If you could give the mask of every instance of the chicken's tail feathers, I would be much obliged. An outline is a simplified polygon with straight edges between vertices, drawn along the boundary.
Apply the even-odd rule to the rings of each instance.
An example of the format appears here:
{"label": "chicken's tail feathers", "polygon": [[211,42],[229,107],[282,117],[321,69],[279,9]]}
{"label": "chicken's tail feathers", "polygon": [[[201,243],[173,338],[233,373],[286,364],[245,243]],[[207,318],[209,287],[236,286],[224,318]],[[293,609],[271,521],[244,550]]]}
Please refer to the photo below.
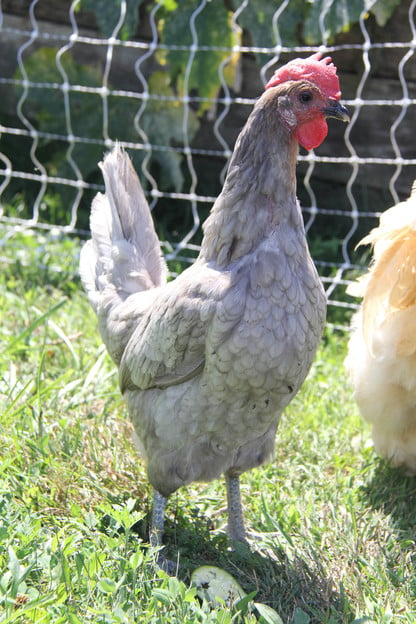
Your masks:
{"label": "chicken's tail feathers", "polygon": [[150,211],[137,175],[127,154],[117,145],[105,158],[101,164],[105,185],[105,194],[98,193],[92,203],[90,223],[92,237],[82,249],[80,260],[80,275],[93,307],[97,307],[101,292],[111,290],[123,300],[131,294],[159,286],[166,281],[167,268],[161,252],[159,240],[155,231]]}

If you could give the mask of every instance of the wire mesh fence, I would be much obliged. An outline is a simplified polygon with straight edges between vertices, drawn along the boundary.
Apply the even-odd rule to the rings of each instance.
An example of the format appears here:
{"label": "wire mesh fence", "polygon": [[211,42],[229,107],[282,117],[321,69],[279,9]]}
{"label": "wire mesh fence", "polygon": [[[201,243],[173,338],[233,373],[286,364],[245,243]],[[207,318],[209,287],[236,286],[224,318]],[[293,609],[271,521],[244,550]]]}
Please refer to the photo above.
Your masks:
{"label": "wire mesh fence", "polygon": [[[97,164],[117,140],[127,148],[140,175],[157,223],[158,231],[173,271],[177,261],[190,263],[200,249],[201,225],[220,190],[236,136],[273,69],[296,56],[306,56],[319,49],[332,56],[340,74],[344,102],[353,114],[348,127],[331,126],[327,141],[317,150],[299,154],[298,189],[312,253],[328,293],[330,322],[342,325],[355,304],[345,293],[345,287],[363,265],[354,248],[359,239],[376,225],[378,214],[408,194],[416,172],[416,155],[412,139],[416,105],[415,20],[416,0],[399,2],[392,17],[380,25],[365,2],[347,32],[332,38],[333,10],[343,3],[338,0],[318,2],[320,13],[310,17],[308,28],[316,31],[313,45],[298,45],[287,34],[295,3],[204,0],[182,3],[123,0],[106,5],[110,15],[93,14],[93,0],[53,3],[47,0],[3,2],[0,12],[0,202],[0,245],[13,245],[13,234],[23,228],[69,236],[87,234],[90,199],[103,186]],[[257,30],[250,31],[250,21],[255,21]],[[265,17],[259,28],[261,9]],[[136,19],[134,30],[128,24]]]}

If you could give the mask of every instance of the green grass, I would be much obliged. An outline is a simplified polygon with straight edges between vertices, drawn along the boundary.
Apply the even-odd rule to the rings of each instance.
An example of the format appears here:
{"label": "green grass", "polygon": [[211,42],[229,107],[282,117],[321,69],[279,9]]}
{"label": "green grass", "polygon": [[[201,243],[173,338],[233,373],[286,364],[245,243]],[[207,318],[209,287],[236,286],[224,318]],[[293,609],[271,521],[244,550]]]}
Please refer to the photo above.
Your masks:
{"label": "green grass", "polygon": [[0,381],[0,623],[165,623],[264,622],[245,600],[232,608],[220,604],[214,610],[197,598],[189,580],[192,570],[203,564],[217,565],[231,573],[248,593],[255,592],[255,601],[271,606],[287,624],[416,622],[415,480],[407,478],[378,459],[368,444],[369,431],[359,416],[343,372],[346,341],[345,336],[327,333],[305,386],[284,414],[278,433],[274,461],[243,476],[242,489],[248,527],[262,535],[255,553],[243,548],[230,552],[225,535],[225,492],[222,482],[191,486],[173,495],[169,504],[166,537],[170,558],[179,557],[179,574],[171,579],[158,570],[146,540],[151,492],[143,465],[131,444],[131,430],[117,386],[117,375],[98,337],[95,319],[76,278],[78,242],[37,235],[14,236],[0,252],[3,267],[0,279],[1,340]]}

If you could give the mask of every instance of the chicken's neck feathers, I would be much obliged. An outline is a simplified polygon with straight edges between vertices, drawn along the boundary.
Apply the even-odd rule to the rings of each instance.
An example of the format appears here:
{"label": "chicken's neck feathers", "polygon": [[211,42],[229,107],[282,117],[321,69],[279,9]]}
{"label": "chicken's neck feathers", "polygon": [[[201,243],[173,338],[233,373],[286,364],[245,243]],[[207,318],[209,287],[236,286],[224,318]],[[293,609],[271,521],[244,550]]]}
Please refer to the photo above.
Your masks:
{"label": "chicken's neck feathers", "polygon": [[202,244],[200,258],[207,262],[212,261],[222,266],[236,260],[249,253],[279,225],[284,222],[292,223],[294,227],[303,228],[302,218],[296,197],[296,164],[298,152],[298,143],[279,118],[275,111],[269,111],[259,101],[237,141],[223,189],[216,201],[204,226],[204,238]]}

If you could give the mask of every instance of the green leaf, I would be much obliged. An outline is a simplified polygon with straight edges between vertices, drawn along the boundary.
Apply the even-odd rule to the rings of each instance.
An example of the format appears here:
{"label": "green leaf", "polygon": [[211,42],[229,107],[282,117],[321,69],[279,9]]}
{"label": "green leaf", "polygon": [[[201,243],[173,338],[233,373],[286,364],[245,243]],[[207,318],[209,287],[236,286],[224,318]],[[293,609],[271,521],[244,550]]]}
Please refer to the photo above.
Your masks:
{"label": "green leaf", "polygon": [[310,624],[311,619],[309,615],[302,610],[301,608],[297,607],[295,610],[294,616],[293,620],[294,624]]}
{"label": "green leaf", "polygon": [[[120,19],[121,0],[113,0],[110,2],[107,0],[81,0],[79,7],[92,12],[95,14],[98,26],[105,37],[110,37],[113,33]],[[126,0],[126,14],[122,25],[116,36],[125,41],[135,35],[137,29],[139,18],[139,13],[138,9],[143,0]]]}
{"label": "green leaf", "polygon": [[396,7],[400,4],[400,0],[377,0],[373,6],[371,11],[374,15],[379,26],[384,27],[391,16]]}
{"label": "green leaf", "polygon": [[106,594],[112,594],[116,591],[117,587],[117,585],[113,579],[107,578],[101,578],[98,583],[98,586],[101,591]]}
{"label": "green leaf", "polygon": [[[41,132],[66,136],[68,131],[67,122],[70,121],[72,133],[76,136],[91,138],[101,137],[103,132],[102,98],[95,93],[76,91],[69,91],[68,95],[70,111],[70,120],[66,119],[64,93],[55,87],[50,89],[46,88],[30,88],[23,104],[23,112]],[[25,68],[30,82],[38,83],[62,84],[64,80],[56,64],[57,48],[39,48],[25,60]],[[69,84],[85,87],[100,87],[102,83],[101,72],[96,68],[76,63],[70,54],[64,54],[60,59]],[[66,158],[66,150],[61,142],[57,143],[57,149],[51,149],[52,140],[43,140],[39,149],[47,146],[44,161],[47,165],[49,175],[74,178],[74,173]],[[77,144],[71,154],[85,178],[97,170],[97,163],[102,157],[102,147],[91,143]],[[15,88],[16,97],[20,96],[22,89],[18,84]],[[69,203],[69,198],[63,194],[63,203]],[[73,193],[70,189],[60,190],[61,193]],[[19,69],[14,77],[22,79]],[[125,117],[119,117],[123,121]]]}
{"label": "green leaf", "polygon": [[[195,17],[194,22],[198,47],[193,58],[189,76],[185,74],[189,59],[190,51],[170,50],[159,54],[159,61],[168,64],[170,75],[181,91],[188,93],[196,89],[202,98],[215,98],[221,85],[219,70],[222,63],[229,59],[227,69],[224,73],[224,77],[229,84],[233,83],[238,60],[236,55],[230,55],[230,51],[239,41],[239,34],[232,29],[231,12],[227,11],[222,2],[208,2],[200,13]],[[180,5],[180,9],[165,11],[164,19],[159,22],[161,38],[165,44],[174,46],[178,44],[189,46],[193,44],[191,25],[193,15],[197,6],[193,0],[183,0]],[[211,102],[201,103],[200,111],[208,110],[212,106]],[[226,48],[220,49],[204,50],[200,47],[215,48]]]}
{"label": "green leaf", "polygon": [[154,588],[152,592],[152,594],[156,600],[157,600],[163,604],[167,605],[171,604],[171,603],[174,598],[169,590],[162,588]]}
{"label": "green leaf", "polygon": [[129,557],[129,563],[130,567],[134,570],[136,570],[142,565],[144,558],[144,556],[142,552],[138,549]]}
{"label": "green leaf", "polygon": [[15,552],[11,545],[8,548],[8,568],[12,575],[13,581],[17,582],[20,581],[23,569]]}
{"label": "green leaf", "polygon": [[336,0],[330,4],[327,0],[317,0],[312,3],[307,19],[305,20],[303,34],[306,43],[312,45],[321,43],[323,39],[323,34],[320,27],[320,16],[324,13],[324,34],[327,40],[330,42],[337,33],[348,31],[353,23],[358,21],[363,10],[369,11],[375,0]]}
{"label": "green leaf", "polygon": [[325,36],[329,42],[333,41],[336,34],[348,31],[354,23],[358,22],[363,11],[368,13],[373,12],[380,26],[384,26],[398,4],[400,0],[365,0],[335,0],[331,3],[326,0],[317,0],[311,3],[311,7],[307,19],[305,20],[303,33],[306,44],[315,45],[321,43],[323,39],[319,20],[321,13],[325,14],[324,22]]}
{"label": "green leaf", "polygon": [[[141,116],[139,122],[140,126],[148,137],[149,143],[156,146],[177,145],[183,145],[186,141],[191,142],[199,126],[197,116],[192,110],[188,109],[187,123],[184,127],[184,104],[179,99],[161,100],[150,99],[144,112]],[[159,186],[164,189],[172,188],[176,191],[180,191],[183,185],[183,175],[181,170],[182,158],[181,154],[172,151],[153,149],[152,154],[152,161],[160,167],[158,174]],[[165,72],[155,72],[149,82],[149,92],[173,98],[175,94],[169,84],[169,75]]]}
{"label": "green leaf", "polygon": [[[188,122],[184,125],[184,104],[177,97],[169,84],[169,75],[165,72],[155,72],[149,80],[149,92],[155,95],[170,98],[165,100],[149,99],[139,122],[151,145],[183,145],[186,140],[191,141],[200,125],[194,110],[188,109]],[[42,132],[67,135],[67,122],[64,112],[65,108],[63,91],[56,89],[44,89],[30,88],[24,103],[24,113]],[[71,130],[75,136],[100,139],[103,135],[103,104],[101,96],[94,93],[70,91],[69,98]],[[121,141],[142,140],[140,136],[134,134],[136,116],[141,104],[136,98],[113,96],[108,96],[108,134],[112,139]],[[151,166],[160,168],[158,179],[160,189],[180,191],[184,182],[181,167],[183,157],[180,153],[154,149],[151,156]],[[55,84],[64,82],[56,64],[57,48],[41,48],[32,54],[24,63],[30,81]],[[72,155],[85,180],[95,175],[99,181],[97,164],[103,157],[103,146],[91,142],[75,144]],[[91,87],[101,87],[102,77],[98,69],[76,63],[70,54],[66,54],[60,58],[70,84]],[[74,178],[74,172],[66,156],[66,150],[60,142],[56,142],[56,149],[45,149],[45,159],[49,175]],[[139,169],[146,154],[135,152],[135,167]],[[49,147],[52,141],[45,141],[41,144]],[[18,86],[16,96],[20,95],[22,87]],[[22,78],[21,73],[17,71],[16,78]],[[63,195],[62,203],[68,203]]]}
{"label": "green leaf", "polygon": [[[64,78],[59,71],[56,62],[57,48],[48,48],[44,47],[37,50],[25,60],[25,68],[29,81],[36,83],[50,83],[53,88],[30,88],[24,103],[24,113],[28,116],[34,118],[40,131],[66,135],[67,131],[63,92],[54,85],[64,83]],[[73,133],[88,136],[95,136],[100,127],[96,112],[101,106],[101,96],[91,93],[70,91],[69,96],[71,111],[71,121]],[[101,74],[98,69],[76,63],[70,54],[64,54],[60,59],[70,85],[80,85],[84,87],[101,87]],[[16,85],[16,95],[20,97],[21,87]],[[21,79],[21,73],[18,69],[14,78]]]}
{"label": "green leaf", "polygon": [[261,621],[262,621],[266,624],[283,624],[283,621],[275,610],[269,606],[262,603],[255,602],[254,605],[258,612],[261,617]]}
{"label": "green leaf", "polygon": [[[283,1],[257,0],[251,0],[241,13],[239,19],[239,24],[250,32],[252,44],[257,47],[274,47],[278,42],[273,27],[273,17],[278,9],[281,5]],[[307,6],[304,0],[292,0],[282,12],[276,24],[282,45],[291,46],[299,43],[298,30],[304,19]],[[264,63],[265,59],[264,54],[259,55],[259,62]]]}
{"label": "green leaf", "polygon": [[163,3],[164,8],[169,11],[172,11],[176,9],[178,5],[176,0],[163,0],[162,5]]}
{"label": "green leaf", "polygon": [[255,597],[258,592],[256,590],[242,597],[235,605],[236,610],[237,610],[243,614],[245,614],[248,612],[254,597]]}

